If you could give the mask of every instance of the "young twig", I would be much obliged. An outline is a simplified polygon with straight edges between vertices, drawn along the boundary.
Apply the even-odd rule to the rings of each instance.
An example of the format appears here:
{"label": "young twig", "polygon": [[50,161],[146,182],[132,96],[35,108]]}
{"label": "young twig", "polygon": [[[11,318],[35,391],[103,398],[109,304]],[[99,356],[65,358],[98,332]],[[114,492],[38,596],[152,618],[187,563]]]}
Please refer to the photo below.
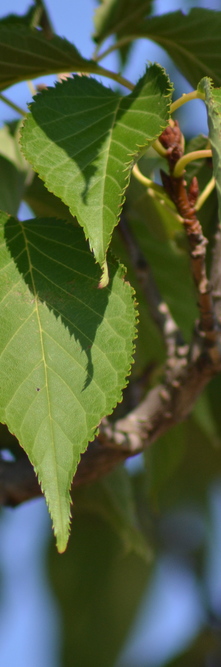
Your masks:
{"label": "young twig", "polygon": [[178,212],[182,217],[189,245],[191,261],[191,268],[198,295],[198,303],[200,315],[199,326],[199,332],[209,344],[215,342],[218,328],[218,322],[215,315],[210,283],[207,277],[205,260],[206,256],[206,246],[208,242],[203,234],[201,226],[196,213],[195,207],[198,197],[198,183],[196,177],[193,178],[187,191],[185,179],[183,175],[178,178],[174,177],[174,170],[176,165],[183,155],[183,139],[177,120],[173,127],[168,126],[159,139],[167,150],[167,158],[171,175],[161,172],[164,187],[176,206]]}

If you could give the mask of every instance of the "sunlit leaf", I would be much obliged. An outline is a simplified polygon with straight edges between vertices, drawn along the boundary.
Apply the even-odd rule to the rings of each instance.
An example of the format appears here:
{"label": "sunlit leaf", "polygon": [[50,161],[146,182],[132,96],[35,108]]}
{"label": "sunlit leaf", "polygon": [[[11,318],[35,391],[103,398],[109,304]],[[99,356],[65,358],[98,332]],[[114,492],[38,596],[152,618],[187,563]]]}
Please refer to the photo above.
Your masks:
{"label": "sunlit leaf", "polygon": [[97,261],[103,266],[113,230],[119,219],[125,191],[129,181],[132,164],[144,146],[148,146],[161,132],[168,122],[171,88],[164,70],[156,65],[152,65],[130,95],[122,97],[91,78],[78,76],[42,93],[36,97],[24,126],[22,137],[22,148],[26,157],[45,182],[49,190],[62,199],[83,228]]}
{"label": "sunlit leaf", "polygon": [[124,270],[114,262],[109,262],[110,284],[105,290],[98,290],[99,268],[95,263],[81,230],[68,223],[62,223],[53,219],[31,220],[22,223],[1,214],[1,410],[0,419],[18,439],[36,469],[46,497],[52,517],[59,551],[64,550],[68,537],[70,505],[69,491],[71,482],[81,454],[95,435],[96,429],[102,417],[111,412],[119,400],[131,365],[135,327],[135,315],[131,287],[123,281]]}

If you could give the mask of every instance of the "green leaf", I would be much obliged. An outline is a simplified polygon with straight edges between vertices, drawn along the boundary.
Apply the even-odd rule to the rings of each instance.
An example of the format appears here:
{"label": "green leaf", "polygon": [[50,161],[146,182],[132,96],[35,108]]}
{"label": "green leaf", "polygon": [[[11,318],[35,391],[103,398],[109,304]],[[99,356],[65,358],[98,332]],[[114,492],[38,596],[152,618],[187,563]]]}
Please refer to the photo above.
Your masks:
{"label": "green leaf", "polygon": [[46,38],[42,31],[34,28],[30,28],[24,25],[15,24],[13,20],[11,24],[0,21],[0,91],[18,82],[25,80],[33,79],[40,76],[61,72],[91,72],[99,74],[104,73],[103,69],[93,61],[83,58],[74,45],[69,42],[65,39],[55,36],[50,40]]}
{"label": "green leaf", "polygon": [[26,157],[45,182],[49,190],[62,199],[83,228],[97,261],[103,267],[114,227],[118,222],[133,163],[142,148],[149,145],[162,131],[168,122],[171,88],[164,70],[156,65],[152,65],[130,95],[123,97],[90,78],[78,76],[44,92],[36,97],[22,131],[22,148]]}
{"label": "green leaf", "polygon": [[102,42],[108,35],[115,33],[120,37],[129,34],[134,31],[144,17],[150,13],[152,6],[152,0],[101,0],[99,8],[95,11],[94,18],[94,22],[96,31],[93,36],[94,40],[98,43]]}
{"label": "green leaf", "polygon": [[2,389],[0,419],[18,439],[34,466],[45,494],[53,522],[59,551],[64,551],[68,539],[70,503],[69,488],[82,452],[86,449],[88,442],[94,439],[97,428],[103,416],[110,413],[119,401],[132,360],[133,340],[135,333],[135,313],[131,286],[123,281],[124,270],[114,261],[110,261],[110,285],[104,290],[97,289],[99,273],[80,228],[51,219],[31,220],[22,223],[1,214],[1,385]]}
{"label": "green leaf", "polygon": [[125,553],[134,552],[148,562],[150,556],[150,552],[138,524],[130,479],[126,470],[123,466],[118,466],[116,469],[97,482],[82,488],[77,489],[74,493],[75,512],[88,512],[99,516],[109,523],[119,537],[122,542]]}
{"label": "green leaf", "polygon": [[221,83],[221,54],[220,45],[221,23],[221,12],[200,8],[194,8],[186,15],[181,11],[174,12],[144,20],[142,26],[137,30],[131,32],[131,40],[138,38],[146,38],[154,41],[164,48],[173,60],[175,64],[189,81],[194,88],[196,88],[200,79],[206,75],[212,77],[215,85],[219,86]]}
{"label": "green leaf", "polygon": [[214,89],[212,83],[209,78],[205,77],[200,82],[198,87],[201,92],[204,92],[205,96],[205,100],[207,107],[208,114],[209,136],[213,157],[213,169],[216,182],[219,210],[219,218],[221,221],[221,89]]}

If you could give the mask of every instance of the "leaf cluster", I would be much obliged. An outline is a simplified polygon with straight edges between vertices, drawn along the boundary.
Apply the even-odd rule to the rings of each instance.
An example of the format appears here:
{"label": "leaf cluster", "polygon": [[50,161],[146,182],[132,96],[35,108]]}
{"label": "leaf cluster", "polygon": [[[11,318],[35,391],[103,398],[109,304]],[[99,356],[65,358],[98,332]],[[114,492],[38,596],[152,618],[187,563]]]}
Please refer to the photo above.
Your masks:
{"label": "leaf cluster", "polygon": [[[121,222],[125,220],[152,271],[163,298],[187,340],[191,338],[197,307],[183,229],[172,202],[158,181],[159,168],[167,169],[164,150],[158,139],[171,122],[173,85],[162,66],[142,64],[139,82],[128,82],[121,73],[108,71],[101,63],[107,53],[117,50],[123,67],[130,57],[130,47],[137,39],[150,39],[162,46],[195,89],[195,96],[205,100],[209,117],[209,136],[220,203],[220,90],[212,86],[220,86],[220,46],[221,12],[197,8],[184,15],[181,11],[153,17],[153,4],[150,0],[135,2],[109,0],[99,4],[94,16],[94,40],[97,47],[89,60],[83,57],[72,43],[50,32],[51,28],[46,9],[28,11],[24,17],[10,16],[0,22],[0,87],[2,91],[16,83],[50,74],[59,75],[54,86],[38,90],[22,122],[8,123],[0,130],[1,286],[1,366],[2,389],[0,419],[16,437],[19,444],[26,452],[37,474],[51,514],[59,551],[63,551],[67,544],[70,522],[70,487],[82,454],[97,435],[101,420],[110,415],[122,399],[122,393],[132,372],[132,379],[118,414],[124,415],[142,398],[146,389],[152,387],[161,376],[165,353],[160,333],[152,318],[130,254],[121,230]],[[128,549],[136,548],[139,555],[146,550],[136,523],[133,502],[137,495],[125,471],[117,471],[103,486],[82,495],[78,502],[95,508],[102,507],[104,515],[110,517]],[[159,443],[161,462],[159,467],[157,449],[147,457],[154,481],[149,485],[150,494],[156,494],[179,466],[182,452],[177,455],[171,445],[168,472]],[[186,168],[187,182],[197,175],[204,191],[212,175],[208,159],[199,159],[198,151],[208,149],[208,138],[197,137],[187,151],[192,156]],[[21,201],[27,202],[34,216],[22,223],[17,217]],[[216,199],[211,188],[207,219],[208,228],[213,224]],[[124,479],[125,495],[113,507]],[[139,182],[134,166],[138,163],[144,180]],[[203,416],[202,409],[198,416],[201,429]],[[105,48],[105,42],[111,38],[113,44]],[[138,336],[135,357],[134,352],[138,326]],[[125,517],[119,509],[124,504]],[[111,494],[106,490],[110,482]],[[127,278],[122,261],[127,267]]]}

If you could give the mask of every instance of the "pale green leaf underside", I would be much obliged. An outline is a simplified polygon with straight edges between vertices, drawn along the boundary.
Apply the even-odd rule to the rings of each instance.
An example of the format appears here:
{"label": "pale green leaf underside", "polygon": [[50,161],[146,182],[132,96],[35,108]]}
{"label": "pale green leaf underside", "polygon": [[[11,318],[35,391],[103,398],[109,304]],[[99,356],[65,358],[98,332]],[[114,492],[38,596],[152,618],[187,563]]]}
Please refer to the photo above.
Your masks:
{"label": "pale green leaf underside", "polygon": [[219,210],[219,218],[221,222],[221,89],[214,89],[212,81],[209,78],[205,77],[200,82],[198,87],[200,91],[204,93],[208,114],[209,136],[213,157],[213,169],[216,182],[216,186],[218,198]]}
{"label": "pale green leaf underside", "polygon": [[157,65],[152,65],[130,95],[123,97],[102,85],[92,78],[78,76],[42,93],[36,97],[24,126],[22,134],[22,148],[26,157],[45,182],[48,189],[63,200],[83,228],[97,261],[103,266],[113,230],[118,221],[124,197],[124,193],[129,181],[131,166],[142,148],[149,145],[162,131],[168,122],[171,90],[165,71]]}
{"label": "pale green leaf underside", "polygon": [[194,8],[186,15],[181,11],[174,12],[144,20],[142,26],[137,30],[132,31],[130,40],[142,37],[145,37],[154,41],[164,48],[173,60],[176,65],[190,82],[195,89],[199,81],[205,75],[213,78],[215,86],[221,85],[221,54],[220,45],[221,23],[221,12],[211,10],[202,8]]}
{"label": "pale green leaf underside", "polygon": [[81,454],[95,435],[96,428],[103,416],[110,413],[121,398],[121,392],[132,361],[133,341],[135,333],[135,313],[131,287],[123,279],[123,269],[114,262],[109,264],[110,280],[109,288],[98,290],[99,270],[89,250],[81,229],[53,219],[31,220],[22,223],[1,213],[1,251],[0,314],[1,319],[0,352],[1,385],[0,418],[16,436],[28,455],[37,472],[48,503],[53,522],[59,550],[64,550],[68,538],[70,507],[69,488]]}
{"label": "pale green leaf underside", "polygon": [[104,73],[102,68],[93,61],[83,58],[74,45],[69,42],[65,39],[55,36],[50,40],[46,38],[42,31],[36,29],[32,29],[27,26],[17,25],[12,22],[10,26],[0,21],[0,91],[20,81],[31,79],[41,76],[61,72],[75,72],[80,71],[100,74]]}

